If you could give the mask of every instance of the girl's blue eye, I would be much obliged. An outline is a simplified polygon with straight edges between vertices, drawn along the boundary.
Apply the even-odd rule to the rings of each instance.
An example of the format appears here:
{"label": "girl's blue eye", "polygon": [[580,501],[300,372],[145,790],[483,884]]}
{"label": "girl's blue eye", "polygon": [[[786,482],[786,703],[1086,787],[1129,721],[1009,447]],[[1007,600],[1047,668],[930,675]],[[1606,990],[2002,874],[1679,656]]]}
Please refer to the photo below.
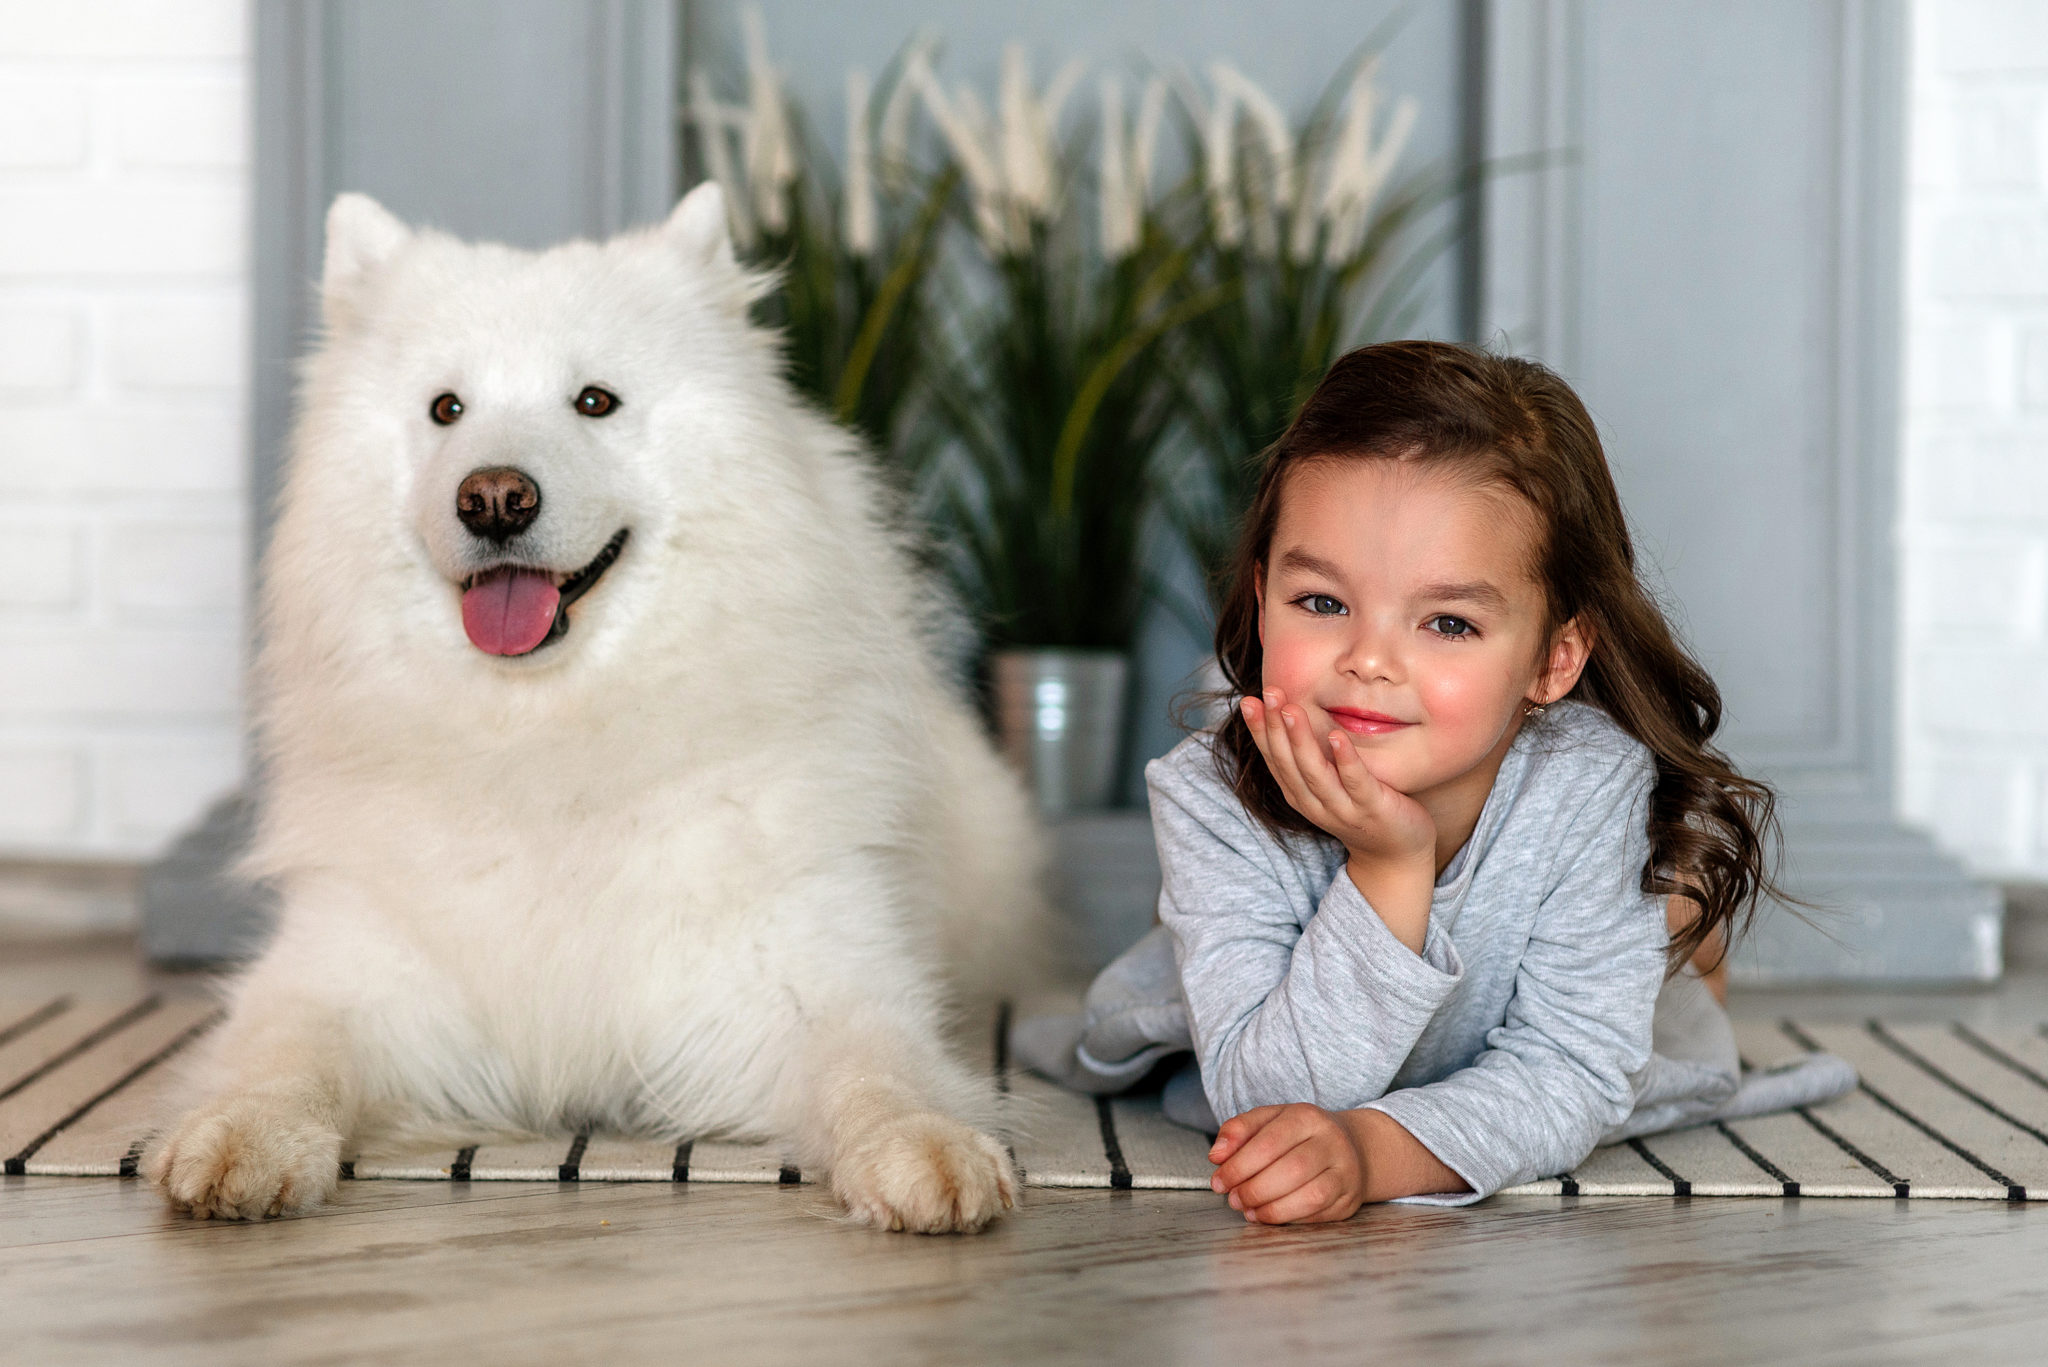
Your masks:
{"label": "girl's blue eye", "polygon": [[1296,600],[1313,615],[1331,616],[1344,614],[1345,608],[1341,601],[1329,595],[1321,594],[1307,594]]}
{"label": "girl's blue eye", "polygon": [[1473,626],[1464,619],[1449,615],[1440,615],[1429,620],[1428,626],[1440,635],[1454,639],[1465,637],[1474,634]]}

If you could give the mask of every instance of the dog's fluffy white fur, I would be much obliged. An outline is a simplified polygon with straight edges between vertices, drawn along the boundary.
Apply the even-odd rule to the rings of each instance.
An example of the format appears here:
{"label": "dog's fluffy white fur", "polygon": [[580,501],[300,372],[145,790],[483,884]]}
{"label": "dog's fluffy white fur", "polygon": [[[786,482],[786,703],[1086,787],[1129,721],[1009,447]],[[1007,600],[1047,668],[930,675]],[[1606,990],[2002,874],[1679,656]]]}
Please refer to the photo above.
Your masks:
{"label": "dog's fluffy white fur", "polygon": [[[364,196],[341,196],[329,214],[322,345],[306,366],[285,491],[265,561],[255,699],[263,813],[249,868],[282,892],[274,940],[231,990],[231,1012],[195,1069],[193,1106],[148,1155],[145,1170],[192,1214],[247,1218],[302,1209],[331,1194],[346,1145],[394,1129],[532,1133],[586,1125],[654,1135],[774,1138],[829,1178],[851,1215],[891,1229],[976,1230],[1017,1195],[985,1080],[943,1048],[944,970],[1017,963],[1021,936],[1042,923],[1039,839],[1025,800],[941,666],[944,604],[919,574],[855,442],[792,396],[772,338],[746,321],[762,283],[734,263],[718,190],[701,187],[656,229],[530,253],[411,230]],[[569,575],[626,528],[624,553],[569,613],[568,634],[525,656],[492,656],[464,637],[463,583],[507,559]],[[470,471],[517,466],[541,488],[539,519],[501,550],[456,519],[456,488]],[[593,419],[572,406],[587,384],[616,393],[617,410]],[[437,425],[429,407],[445,391],[463,400],[458,421]]]}

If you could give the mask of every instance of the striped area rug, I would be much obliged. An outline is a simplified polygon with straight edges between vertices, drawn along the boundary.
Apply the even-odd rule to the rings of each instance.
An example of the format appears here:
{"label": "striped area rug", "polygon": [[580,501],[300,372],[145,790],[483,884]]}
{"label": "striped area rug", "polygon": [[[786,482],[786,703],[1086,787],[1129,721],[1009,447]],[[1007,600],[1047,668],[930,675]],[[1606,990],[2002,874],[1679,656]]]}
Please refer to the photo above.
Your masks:
{"label": "striped area rug", "polygon": [[[1598,1150],[1574,1172],[1511,1189],[1513,1194],[2048,1199],[2048,1027],[1976,1030],[1961,1024],[1748,1022],[1736,1026],[1748,1064],[1765,1068],[1806,1050],[1825,1049],[1852,1061],[1864,1081],[1858,1090],[1823,1106],[1657,1135]],[[210,1002],[148,996],[135,1000],[75,1000],[0,1003],[0,1154],[9,1175],[131,1176],[162,1105],[163,1065],[218,1019]],[[1083,1098],[1007,1067],[998,1043],[990,1063],[1012,1109],[1011,1142],[1029,1186],[1207,1189],[1206,1137],[1167,1122],[1155,1097]],[[705,1140],[679,1144],[596,1133],[421,1153],[356,1153],[343,1164],[344,1177],[432,1180],[659,1181],[799,1183],[807,1176],[772,1147]]]}

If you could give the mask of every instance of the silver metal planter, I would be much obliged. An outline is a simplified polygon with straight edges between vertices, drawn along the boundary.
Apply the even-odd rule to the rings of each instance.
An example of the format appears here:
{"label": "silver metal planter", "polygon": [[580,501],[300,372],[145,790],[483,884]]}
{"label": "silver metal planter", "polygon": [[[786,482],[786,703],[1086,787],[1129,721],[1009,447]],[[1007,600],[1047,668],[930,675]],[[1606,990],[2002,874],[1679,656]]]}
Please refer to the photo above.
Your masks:
{"label": "silver metal planter", "polygon": [[1122,652],[1075,649],[1033,648],[996,651],[991,659],[995,719],[1002,751],[1031,789],[1041,813],[1051,816],[1109,806],[1114,791],[1123,739],[1129,660]]}

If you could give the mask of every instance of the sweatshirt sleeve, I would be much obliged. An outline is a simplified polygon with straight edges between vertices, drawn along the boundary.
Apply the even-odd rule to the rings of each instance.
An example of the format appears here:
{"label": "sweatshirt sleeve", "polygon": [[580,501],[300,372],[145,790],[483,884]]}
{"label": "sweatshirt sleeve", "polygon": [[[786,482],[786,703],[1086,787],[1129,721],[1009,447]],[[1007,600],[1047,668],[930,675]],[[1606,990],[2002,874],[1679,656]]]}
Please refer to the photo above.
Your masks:
{"label": "sweatshirt sleeve", "polygon": [[[1148,766],[1151,808],[1162,873],[1160,918],[1172,935],[1201,1076],[1214,1114],[1226,1118],[1257,1106],[1306,1101],[1338,1109],[1381,1095],[1463,973],[1454,948],[1432,921],[1419,957],[1393,935],[1341,867],[1327,888],[1303,888],[1282,875],[1299,873],[1276,842],[1219,783],[1200,783],[1169,761]],[[1304,927],[1302,909],[1316,895],[1320,901]],[[1203,750],[1193,762],[1212,762]]]}
{"label": "sweatshirt sleeve", "polygon": [[1470,1186],[1471,1194],[1429,1199],[1450,1205],[1476,1201],[1508,1185],[1568,1172],[1585,1159],[1602,1135],[1625,1118],[1633,1108],[1634,1082],[1650,1058],[1652,1012],[1664,974],[1668,935],[1660,900],[1641,891],[1640,876],[1648,855],[1646,820],[1655,767],[1647,755],[1612,771],[1561,831],[1555,865],[1562,875],[1540,905],[1502,1024],[1486,1033],[1486,1047],[1470,1065],[1434,1083],[1393,1092],[1368,1104],[1396,1119]]}

